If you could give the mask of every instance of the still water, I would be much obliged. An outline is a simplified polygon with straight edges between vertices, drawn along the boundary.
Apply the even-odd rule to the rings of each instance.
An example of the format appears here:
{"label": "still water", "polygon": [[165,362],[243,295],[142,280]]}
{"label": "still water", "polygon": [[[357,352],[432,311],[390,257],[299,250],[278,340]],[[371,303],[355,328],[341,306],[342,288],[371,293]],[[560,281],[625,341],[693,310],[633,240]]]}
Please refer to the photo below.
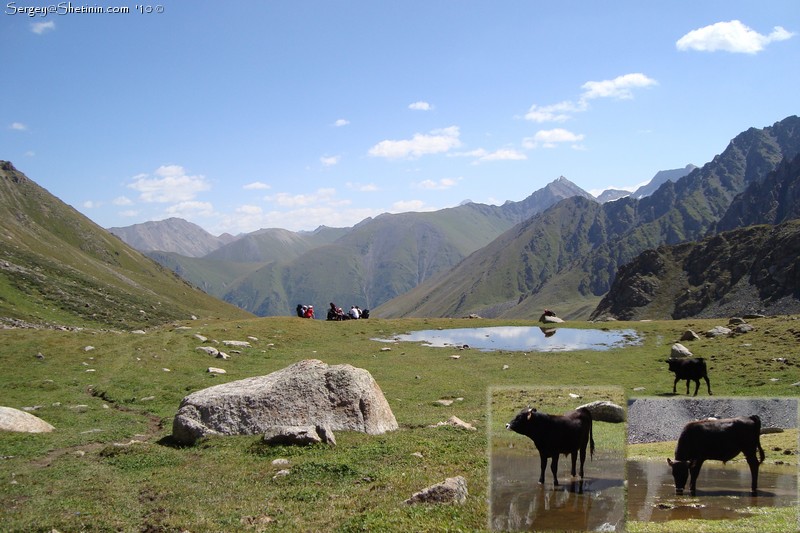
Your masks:
{"label": "still water", "polygon": [[484,351],[495,351],[500,350],[521,351],[558,352],[581,350],[606,350],[639,343],[640,339],[634,330],[621,330],[607,331],[594,329],[554,328],[537,327],[499,326],[498,327],[464,328],[433,330],[423,330],[395,336],[387,342],[398,341],[423,342],[425,346],[438,347],[467,347]]}
{"label": "still water", "polygon": [[736,511],[746,507],[774,507],[797,506],[798,498],[797,471],[795,467],[769,465],[760,467],[758,482],[759,495],[754,497],[750,495],[750,472],[747,465],[726,464],[710,461],[703,464],[697,483],[697,497],[686,495],[676,497],[673,479],[665,459],[661,461],[627,461],[628,493],[628,520],[658,522],[681,519],[703,519],[708,520],[742,518],[750,515]]}
{"label": "still water", "polygon": [[584,482],[570,476],[570,461],[568,456],[559,459],[559,487],[554,487],[548,463],[544,486],[539,484],[539,456],[532,454],[516,454],[493,451],[491,458],[490,473],[490,520],[492,530],[521,531],[569,530],[574,531],[623,531],[625,508],[624,483],[624,462],[623,457],[609,454],[596,453],[591,461],[586,457]]}

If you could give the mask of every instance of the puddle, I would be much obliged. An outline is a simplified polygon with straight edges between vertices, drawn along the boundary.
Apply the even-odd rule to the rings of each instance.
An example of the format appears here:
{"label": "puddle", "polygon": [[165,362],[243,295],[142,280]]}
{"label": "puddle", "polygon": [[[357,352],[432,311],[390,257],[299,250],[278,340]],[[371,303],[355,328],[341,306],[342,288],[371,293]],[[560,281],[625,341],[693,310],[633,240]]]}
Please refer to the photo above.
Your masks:
{"label": "puddle", "polygon": [[414,342],[423,342],[425,346],[436,347],[466,347],[483,351],[495,351],[499,350],[520,351],[559,352],[581,350],[606,350],[639,343],[640,339],[634,330],[622,330],[606,331],[593,329],[554,328],[507,326],[479,328],[462,328],[438,330],[424,330],[398,335],[391,339],[374,339],[389,342],[401,341]]}
{"label": "puddle", "polygon": [[571,478],[569,456],[560,456],[558,474],[561,485],[554,487],[548,461],[544,485],[539,485],[539,455],[497,452],[492,454],[490,470],[490,521],[492,530],[517,531],[569,530],[578,531],[622,531],[625,512],[625,503],[623,479],[624,462],[622,457],[596,453],[593,460],[586,459],[585,476],[582,486],[579,478]]}
{"label": "puddle", "polygon": [[733,465],[710,461],[704,463],[697,481],[697,497],[690,497],[687,492],[682,496],[675,496],[674,482],[666,461],[627,461],[628,496],[628,520],[655,522],[683,519],[695,519],[714,520],[746,517],[750,514],[737,511],[746,507],[783,507],[797,505],[798,499],[797,471],[796,467],[762,466],[759,471],[758,485],[759,496],[750,496],[750,473],[747,465]]}

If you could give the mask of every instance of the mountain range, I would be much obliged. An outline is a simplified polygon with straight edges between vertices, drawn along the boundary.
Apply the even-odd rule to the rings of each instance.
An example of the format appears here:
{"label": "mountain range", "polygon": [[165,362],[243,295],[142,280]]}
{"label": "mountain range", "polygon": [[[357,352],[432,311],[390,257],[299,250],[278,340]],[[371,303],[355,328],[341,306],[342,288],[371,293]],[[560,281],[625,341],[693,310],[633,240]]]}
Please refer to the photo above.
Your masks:
{"label": "mountain range", "polygon": [[[731,246],[714,248],[736,258],[743,248],[763,257],[770,245],[792,250],[800,186],[796,182],[800,136],[800,118],[792,116],[763,129],[751,128],[732,139],[724,151],[702,166],[659,172],[646,187],[626,196],[615,190],[596,198],[561,176],[524,200],[496,206],[466,202],[453,208],[423,213],[382,214],[349,228],[321,227],[309,233],[268,228],[244,235],[215,237],[179,218],[105,231],[47,192],[4,161],[0,167],[0,207],[9,214],[0,223],[0,315],[42,322],[68,322],[68,317],[105,324],[152,324],[190,315],[262,316],[291,314],[297,303],[311,303],[324,308],[329,301],[371,309],[375,317],[432,316],[538,317],[544,307],[555,309],[563,318],[681,316],[728,312],[736,302],[773,310],[788,309],[799,299],[791,282],[797,278],[796,264],[772,254],[779,266],[762,266],[747,280],[761,280],[754,290],[718,288],[695,299],[679,298],[663,287],[688,279],[689,289],[711,283],[706,277],[736,266],[737,261],[707,271],[689,249],[722,234]],[[639,267],[648,269],[653,252],[670,258],[666,284],[639,302],[618,305]],[[750,230],[736,234],[754,224],[768,225],[778,233]],[[639,276],[652,285],[653,273]],[[726,296],[731,305],[721,306],[717,300]],[[149,259],[122,240],[147,253]],[[672,297],[674,308],[664,303]]]}

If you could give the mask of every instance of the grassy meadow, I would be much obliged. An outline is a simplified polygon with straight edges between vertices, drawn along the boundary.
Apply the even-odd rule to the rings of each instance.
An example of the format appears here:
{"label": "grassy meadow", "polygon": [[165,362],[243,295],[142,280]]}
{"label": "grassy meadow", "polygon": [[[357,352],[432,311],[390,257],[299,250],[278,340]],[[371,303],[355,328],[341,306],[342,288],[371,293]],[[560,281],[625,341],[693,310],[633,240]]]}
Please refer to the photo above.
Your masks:
{"label": "grassy meadow", "polygon": [[[601,324],[569,323],[561,327],[634,329],[641,335],[642,343],[612,350],[551,353],[465,350],[427,347],[414,343],[389,344],[374,340],[421,329],[509,325],[532,326],[530,321],[448,319],[369,320],[332,322],[275,317],[227,321],[194,321],[148,329],[144,334],[106,330],[1,330],[0,405],[29,410],[57,428],[48,434],[0,433],[0,528],[4,531],[472,531],[488,529],[488,444],[522,437],[505,432],[503,425],[532,399],[514,391],[553,386],[552,395],[533,398],[554,407],[570,406],[568,393],[590,385],[615,397],[639,395],[671,396],[672,378],[663,361],[686,328],[701,333],[726,320],[695,320]],[[208,438],[191,447],[174,446],[170,438],[172,420],[184,395],[216,384],[269,373],[306,358],[368,369],[381,386],[401,429],[379,436],[337,432],[337,446],[285,447],[263,445],[259,436]],[[715,396],[797,396],[800,377],[800,316],[752,320],[755,331],[742,335],[683,343],[696,355],[707,358]],[[403,501],[424,487],[459,474],[467,479],[469,497],[465,505],[405,505]],[[196,333],[213,340],[250,340],[252,348],[217,347],[231,355],[231,360],[215,359],[197,349]],[[431,426],[454,415],[476,427],[476,431]],[[627,454],[662,457],[662,449],[629,446]],[[603,431],[619,432],[621,427],[597,430],[594,437],[599,449]],[[226,369],[224,376],[207,373],[211,366]],[[630,524],[632,531],[649,531],[646,524]],[[440,399],[454,400],[450,407],[437,404]],[[288,465],[273,464],[274,459],[287,459]],[[740,521],[723,521],[736,530]],[[575,401],[575,405],[593,400],[587,396]]]}

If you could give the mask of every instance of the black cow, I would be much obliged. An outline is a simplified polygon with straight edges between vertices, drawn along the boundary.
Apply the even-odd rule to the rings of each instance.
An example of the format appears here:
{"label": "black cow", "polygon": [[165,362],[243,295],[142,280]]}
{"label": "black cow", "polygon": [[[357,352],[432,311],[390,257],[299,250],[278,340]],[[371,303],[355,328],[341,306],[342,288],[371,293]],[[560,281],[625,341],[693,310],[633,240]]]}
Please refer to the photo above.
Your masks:
{"label": "black cow", "polygon": [[[761,420],[756,414],[747,417],[701,420],[687,423],[680,434],[675,451],[675,461],[668,458],[667,462],[671,467],[677,494],[682,494],[688,477],[691,474],[690,491],[692,496],[696,496],[696,481],[704,460],[718,460],[724,463],[743,453],[749,466],[751,474],[751,494],[756,496],[759,464],[764,461],[765,455],[760,443]],[[756,451],[760,452],[760,461],[756,456]]]}
{"label": "black cow", "polygon": [[555,486],[559,485],[557,477],[557,470],[559,454],[571,455],[572,466],[571,471],[572,477],[576,476],[576,459],[580,452],[580,477],[584,478],[584,466],[587,444],[590,443],[590,457],[593,457],[595,445],[593,439],[591,413],[585,408],[580,408],[564,415],[551,415],[538,412],[532,407],[521,411],[511,422],[507,424],[506,428],[532,439],[540,454],[541,468],[539,483],[543,485],[547,460],[551,458],[551,468]]}
{"label": "black cow", "polygon": [[686,394],[689,394],[690,381],[694,381],[696,386],[693,396],[697,396],[701,378],[705,380],[708,390],[708,394],[712,396],[705,360],[702,358],[696,358],[680,359],[674,358],[665,360],[669,366],[669,371],[675,373],[675,379],[673,385],[673,392],[675,395],[677,382],[681,380],[686,380]]}

